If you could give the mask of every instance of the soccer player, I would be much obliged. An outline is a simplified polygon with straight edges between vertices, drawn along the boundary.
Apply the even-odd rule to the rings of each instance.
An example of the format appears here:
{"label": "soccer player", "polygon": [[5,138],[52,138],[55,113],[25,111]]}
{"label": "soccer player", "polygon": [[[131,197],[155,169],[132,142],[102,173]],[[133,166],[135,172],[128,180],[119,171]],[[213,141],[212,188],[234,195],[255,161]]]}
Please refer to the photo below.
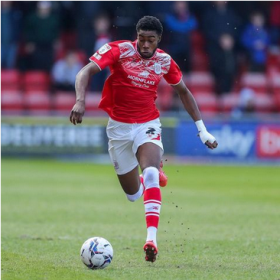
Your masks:
{"label": "soccer player", "polygon": [[[200,112],[193,96],[182,80],[182,73],[173,59],[166,53],[157,47],[162,37],[163,28],[161,22],[153,16],[145,16],[139,20],[136,26],[137,36],[136,41],[117,41],[106,44],[90,57],[90,63],[81,69],[76,78],[76,102],[70,114],[70,120],[74,125],[81,123],[85,110],[85,100],[86,90],[90,77],[107,67],[110,67],[111,74],[105,82],[99,107],[108,113],[109,119],[106,131],[109,140],[108,147],[109,153],[120,183],[129,201],[135,201],[143,195],[145,210],[147,230],[147,236],[144,248],[146,261],[154,262],[158,251],[156,238],[161,206],[161,199],[160,180],[162,185],[166,184],[167,179],[161,168],[161,161],[163,153],[163,147],[161,137],[161,124],[159,118],[159,112],[154,104],[157,97],[157,87],[162,77],[172,86],[179,95],[186,110],[195,122],[198,129],[198,133],[202,141],[208,148],[213,149],[217,147],[217,143],[215,139],[207,130],[202,120]],[[139,177],[138,164],[143,172]]]}

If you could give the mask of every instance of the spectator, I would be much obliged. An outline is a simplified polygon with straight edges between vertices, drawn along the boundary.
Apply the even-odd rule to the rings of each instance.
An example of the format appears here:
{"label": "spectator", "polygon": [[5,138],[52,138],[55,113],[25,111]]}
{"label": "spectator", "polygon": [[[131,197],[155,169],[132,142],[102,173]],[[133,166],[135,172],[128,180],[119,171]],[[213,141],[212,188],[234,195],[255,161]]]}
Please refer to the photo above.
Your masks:
{"label": "spectator", "polygon": [[54,51],[54,47],[59,35],[59,21],[55,14],[52,11],[52,3],[45,1],[39,1],[37,4],[37,8],[36,12],[29,15],[26,22],[25,29],[25,38],[26,42],[25,46],[26,58],[26,65],[27,69],[37,70],[41,70],[50,71],[53,63]]}
{"label": "spectator", "polygon": [[232,110],[232,116],[235,118],[239,118],[247,114],[250,114],[255,112],[255,91],[249,88],[243,88],[240,92],[238,106]]}
{"label": "spectator", "polygon": [[102,1],[73,1],[73,3],[75,11],[76,22],[77,36],[77,45],[78,49],[85,51],[86,57],[90,57],[92,55],[93,49],[93,43],[95,39],[92,28],[92,19],[96,17],[100,13],[101,7],[103,3]]}
{"label": "spectator", "polygon": [[216,91],[219,95],[223,93],[230,92],[232,88],[234,80],[237,70],[236,57],[236,53],[234,48],[235,42],[233,37],[229,34],[225,33],[220,36],[219,41],[219,45],[216,49],[215,58],[215,62],[212,66],[211,69],[215,78]]}
{"label": "spectator", "polygon": [[167,30],[170,31],[169,37],[170,39],[170,43],[169,50],[170,54],[178,64],[183,72],[187,72],[190,70],[190,66],[191,44],[190,37],[191,31],[197,29],[197,22],[194,16],[190,12],[188,7],[188,3],[184,1],[175,1],[173,5],[173,13],[169,13],[166,15],[165,22]]}
{"label": "spectator", "polygon": [[228,2],[222,1],[214,1],[212,9],[207,10],[204,15],[202,23],[203,30],[206,40],[206,46],[208,53],[209,57],[210,69],[214,69],[216,67],[217,61],[216,57],[217,51],[220,47],[220,39],[223,34],[228,34],[233,38],[235,43],[238,42],[240,21],[233,9],[229,6]]}
{"label": "spectator", "polygon": [[19,41],[20,30],[22,15],[20,11],[16,10],[12,7],[12,1],[1,1],[1,67],[10,69],[15,67]]}
{"label": "spectator", "polygon": [[251,14],[250,23],[246,26],[241,38],[242,43],[248,52],[250,64],[250,71],[263,72],[265,69],[267,58],[267,49],[270,43],[270,39],[269,34],[265,28],[264,23],[265,25],[265,19],[263,14],[259,12],[255,12]]}
{"label": "spectator", "polygon": [[213,1],[213,8],[206,11],[205,16],[204,14],[202,26],[203,26],[203,31],[205,35],[209,50],[213,50],[215,48],[219,45],[219,39],[222,34],[226,33],[230,35],[237,41],[239,34],[240,20],[234,11],[229,5],[228,2],[222,1]]}
{"label": "spectator", "polygon": [[105,14],[101,14],[95,18],[93,22],[93,27],[95,35],[96,41],[95,39],[94,49],[93,51],[95,52],[101,47],[105,44],[111,41],[111,36],[110,31],[111,23],[109,17]]}
{"label": "spectator", "polygon": [[62,59],[58,60],[54,65],[52,71],[52,75],[53,79],[54,89],[58,90],[69,91],[75,91],[75,82],[76,76],[79,71],[82,67],[82,63],[79,60],[77,54],[73,52],[70,52],[66,54],[66,56]]}
{"label": "spectator", "polygon": [[130,40],[135,40],[135,26],[136,24],[135,19],[140,17],[146,14],[145,10],[147,10],[146,6],[148,1],[141,1],[143,2],[135,1],[115,1],[117,2],[111,1],[113,2],[109,2],[111,7],[107,10],[112,10],[110,9],[114,8],[113,14],[114,18],[114,25],[117,39],[118,38],[120,38]]}

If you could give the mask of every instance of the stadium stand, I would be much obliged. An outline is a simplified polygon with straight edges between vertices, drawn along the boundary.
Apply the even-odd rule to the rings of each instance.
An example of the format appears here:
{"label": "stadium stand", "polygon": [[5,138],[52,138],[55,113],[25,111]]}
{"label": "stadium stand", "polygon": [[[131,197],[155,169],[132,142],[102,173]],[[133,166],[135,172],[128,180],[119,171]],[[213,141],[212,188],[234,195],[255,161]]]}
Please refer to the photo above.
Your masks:
{"label": "stadium stand", "polygon": [[185,75],[185,82],[188,87],[192,92],[194,95],[198,92],[210,92],[210,93],[214,92],[214,79],[211,73],[207,71],[197,71],[199,72],[194,71],[192,72],[191,72],[187,75]]}
{"label": "stadium stand", "polygon": [[46,91],[50,90],[50,81],[49,74],[43,71],[28,71],[24,74],[23,79],[23,87],[25,91]]}
{"label": "stadium stand", "polygon": [[226,93],[220,97],[219,101],[219,105],[220,111],[224,113],[228,113],[232,112],[235,107],[236,109],[239,104],[239,93],[235,92],[229,92],[231,93]]}
{"label": "stadium stand", "polygon": [[191,35],[192,55],[191,57],[192,71],[208,71],[209,69],[209,60],[207,54],[206,56],[205,47],[205,41],[203,35],[200,31],[196,30],[192,31]]}
{"label": "stadium stand", "polygon": [[257,93],[269,92],[268,91],[268,81],[267,76],[263,73],[253,73],[247,72],[249,73],[244,73],[241,77],[241,87],[243,88],[247,87],[252,89]]}
{"label": "stadium stand", "polygon": [[76,101],[75,92],[56,91],[54,94],[53,99],[53,109],[58,113],[69,113],[71,110]]}
{"label": "stadium stand", "polygon": [[101,99],[101,93],[99,92],[88,92],[86,96],[86,110],[90,112],[93,111],[97,110],[98,108],[99,103]]}
{"label": "stadium stand", "polygon": [[50,91],[34,90],[28,90],[30,91],[25,91],[24,96],[24,105],[25,109],[29,111],[32,114],[36,113],[37,114],[41,113],[44,114],[49,114],[52,108],[52,103],[51,96],[49,92]]}
{"label": "stadium stand", "polygon": [[23,113],[24,109],[23,95],[21,91],[17,90],[2,89],[1,92],[1,110],[8,114],[11,113]]}
{"label": "stadium stand", "polygon": [[[259,72],[252,72],[244,50],[239,49],[238,64],[238,71],[232,87],[228,92],[217,94],[215,80],[209,64],[209,41],[206,33],[202,26],[204,14],[195,4],[190,2],[190,10],[197,16],[198,26],[190,32],[191,52],[191,70],[184,74],[184,81],[195,97],[199,106],[203,112],[209,112],[213,114],[221,112],[229,113],[237,107],[242,89],[247,88],[254,90],[256,98],[256,112],[280,112],[280,40],[275,37],[274,43],[266,49],[267,57],[265,71]],[[71,91],[65,92],[55,89],[53,81],[50,77],[50,73],[33,69],[32,72],[28,66],[29,61],[24,56],[25,54],[18,51],[16,69],[1,69],[1,106],[4,114],[14,112],[28,114],[48,114],[54,111],[58,114],[67,114],[75,102],[75,93]],[[56,52],[53,63],[64,56],[69,51],[75,51],[83,65],[87,63],[97,39],[93,36],[92,40],[81,41],[81,29],[86,34],[93,34],[93,27],[88,25],[85,32],[85,26],[79,26],[74,22],[65,22],[64,30],[60,30],[59,45],[55,47]],[[160,110],[165,111],[173,110],[176,99],[172,88],[163,79],[159,86],[157,104]],[[96,92],[97,89],[89,88],[86,105],[88,110],[92,111],[97,110],[102,92]],[[113,26],[115,11],[112,4],[110,19],[113,27],[108,33],[113,40],[120,40],[120,30]],[[24,2],[13,2],[14,7],[21,11],[25,17],[31,12]],[[78,4],[70,1],[69,9],[73,12],[73,16],[82,11],[78,10],[87,4],[82,2]],[[169,35],[165,32],[160,47],[167,50],[172,41],[163,39]],[[65,9],[60,7],[61,3],[54,7],[58,16],[63,18]],[[248,22],[250,18],[243,18],[243,27]],[[242,26],[235,39],[240,40]],[[272,11],[272,4],[266,3],[268,10]],[[266,28],[270,29],[270,23],[266,17]],[[227,6],[236,7],[238,3],[233,4],[229,2]],[[23,40],[20,45],[24,43],[24,38],[19,37],[19,40]],[[37,10],[35,2],[32,10]],[[172,7],[172,2],[165,4]],[[248,9],[248,15],[252,12]],[[100,8],[103,4],[99,2]],[[238,10],[234,10],[238,15]],[[71,18],[71,13],[67,16]],[[164,17],[161,17],[164,23]]]}
{"label": "stadium stand", "polygon": [[210,115],[215,115],[219,110],[219,102],[217,97],[214,93],[208,92],[196,92],[194,96],[199,107],[201,112]]}
{"label": "stadium stand", "polygon": [[1,87],[2,91],[9,90],[13,90],[11,91],[18,90],[21,88],[21,83],[20,85],[21,79],[21,75],[19,71],[15,69],[11,70],[1,70]]}

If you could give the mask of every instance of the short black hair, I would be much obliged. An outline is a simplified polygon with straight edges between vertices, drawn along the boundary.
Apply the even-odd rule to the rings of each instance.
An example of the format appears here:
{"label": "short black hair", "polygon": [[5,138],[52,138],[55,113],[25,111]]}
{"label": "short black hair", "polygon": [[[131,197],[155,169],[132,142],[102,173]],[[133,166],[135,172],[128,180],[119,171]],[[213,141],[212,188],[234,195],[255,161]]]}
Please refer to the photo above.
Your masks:
{"label": "short black hair", "polygon": [[162,35],[163,31],[163,27],[161,23],[158,18],[157,18],[153,16],[143,16],[138,22],[136,26],[136,31],[139,32],[140,30],[149,31],[156,31],[156,33],[160,36]]}

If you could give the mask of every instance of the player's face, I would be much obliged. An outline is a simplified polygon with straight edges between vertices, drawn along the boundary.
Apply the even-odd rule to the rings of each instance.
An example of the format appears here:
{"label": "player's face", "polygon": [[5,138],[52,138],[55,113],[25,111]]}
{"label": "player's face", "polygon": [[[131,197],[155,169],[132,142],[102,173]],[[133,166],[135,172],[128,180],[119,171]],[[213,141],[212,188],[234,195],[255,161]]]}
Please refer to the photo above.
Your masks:
{"label": "player's face", "polygon": [[154,31],[147,31],[141,30],[137,33],[138,45],[137,44],[138,51],[143,58],[148,58],[152,57],[154,53],[157,48],[158,44],[160,41],[161,37]]}

